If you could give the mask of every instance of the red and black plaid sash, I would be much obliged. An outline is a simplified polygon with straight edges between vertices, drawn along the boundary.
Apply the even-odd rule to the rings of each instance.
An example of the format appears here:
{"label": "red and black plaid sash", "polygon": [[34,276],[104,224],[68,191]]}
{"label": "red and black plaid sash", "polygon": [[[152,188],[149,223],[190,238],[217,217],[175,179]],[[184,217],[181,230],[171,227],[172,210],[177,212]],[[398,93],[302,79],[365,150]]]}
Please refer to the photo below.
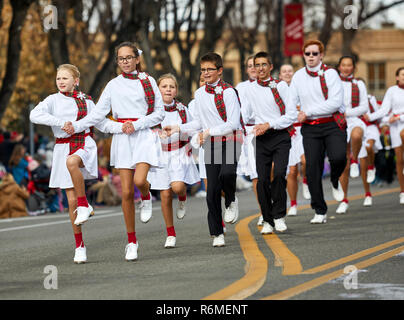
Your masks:
{"label": "red and black plaid sash", "polygon": [[[215,95],[214,99],[217,110],[219,114],[223,121],[227,122],[227,115],[223,97],[223,93],[225,89],[234,88],[229,84],[220,79],[216,87],[213,87],[207,84],[205,86],[205,91],[211,94]],[[240,114],[240,123],[242,127],[244,135],[246,135],[246,132],[243,119],[242,118],[241,111]],[[236,90],[236,94],[241,107],[241,103]],[[217,88],[220,88],[220,86],[222,90],[217,90]]]}
{"label": "red and black plaid sash", "polygon": [[[368,126],[373,125],[378,125],[377,121],[370,122],[366,121],[366,120],[363,115],[359,118]],[[370,98],[368,98],[369,109],[370,113],[374,113],[375,111],[375,110],[372,104],[371,103]]]}
{"label": "red and black plaid sash", "polygon": [[[144,90],[146,101],[148,105],[148,109],[146,115],[150,115],[154,110],[155,100],[155,95],[150,81],[147,74],[146,73],[142,73],[143,76],[139,77],[139,73],[131,74],[129,74],[122,72],[122,76],[127,79],[135,80],[139,80]],[[161,129],[161,125],[160,124],[156,126],[151,129]]]}
{"label": "red and black plaid sash", "polygon": [[[286,108],[282,98],[281,97],[278,90],[276,86],[281,80],[276,80],[271,77],[269,81],[263,81],[258,79],[257,82],[260,86],[266,87],[270,87],[276,103],[278,106],[280,110],[281,115],[285,115]],[[296,130],[292,124],[287,130],[289,134],[291,137],[295,135],[296,131]],[[271,83],[275,83],[275,85],[271,87]]]}
{"label": "red and black plaid sash", "polygon": [[340,76],[341,80],[347,82],[351,82],[352,86],[352,94],[351,92],[352,100],[352,108],[358,107],[359,106],[360,98],[360,93],[359,88],[354,78],[352,77],[343,77],[341,74]]}
{"label": "red and black plaid sash", "polygon": [[182,121],[182,124],[185,124],[187,121],[187,117],[185,108],[186,108],[182,103],[176,100],[174,100],[174,105],[170,106],[164,105],[164,107],[165,111],[170,112],[178,111],[180,117]]}
{"label": "red and black plaid sash", "polygon": [[[312,77],[318,77],[320,78],[321,88],[325,99],[327,100],[328,98],[328,89],[325,78],[325,72],[330,69],[333,69],[322,63],[321,69],[323,72],[321,76],[320,77],[319,72],[313,72],[308,70],[307,65],[305,69],[307,73]],[[346,122],[345,116],[338,111],[332,115],[341,130],[345,130],[347,125]]]}
{"label": "red and black plaid sash", "polygon": [[[74,98],[78,108],[78,111],[76,121],[77,121],[83,118],[87,115],[87,108],[86,99],[92,100],[91,97],[81,92],[75,91],[71,92],[60,92],[64,95],[68,97]],[[69,139],[69,144],[70,150],[69,155],[73,154],[80,149],[84,149],[85,143],[85,139],[86,135],[84,131],[82,132],[73,134]],[[90,129],[90,136],[93,137],[93,126]]]}
{"label": "red and black plaid sash", "polygon": [[[189,156],[192,150],[192,149],[189,143],[190,138],[186,139],[188,140],[180,140],[166,144],[162,144],[162,150],[165,151],[174,151],[184,147],[185,145],[187,148],[187,153]],[[174,100],[174,105],[170,106],[165,105],[164,107],[165,111],[169,112],[173,112],[177,111],[181,119],[183,125],[187,122],[187,116],[185,108],[186,108],[182,103],[176,100]]]}
{"label": "red and black plaid sash", "polygon": [[140,80],[141,83],[144,90],[145,95],[148,106],[147,115],[151,114],[154,111],[155,95],[151,84],[146,73],[141,73],[145,76],[143,77],[139,77],[139,73],[132,74],[122,73],[122,76],[127,79],[136,80]]}

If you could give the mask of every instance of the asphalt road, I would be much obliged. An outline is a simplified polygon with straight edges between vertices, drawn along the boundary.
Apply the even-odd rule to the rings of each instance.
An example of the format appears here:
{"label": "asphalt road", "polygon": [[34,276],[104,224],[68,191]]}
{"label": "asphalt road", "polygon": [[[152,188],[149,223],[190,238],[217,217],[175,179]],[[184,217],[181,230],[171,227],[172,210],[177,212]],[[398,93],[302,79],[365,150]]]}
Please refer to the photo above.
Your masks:
{"label": "asphalt road", "polygon": [[372,208],[364,208],[360,196],[363,192],[360,180],[354,180],[351,184],[349,197],[353,197],[348,213],[344,215],[335,215],[336,205],[332,200],[329,181],[325,179],[324,184],[327,199],[331,201],[328,214],[328,223],[324,225],[309,225],[313,213],[299,191],[299,205],[307,209],[300,209],[297,217],[287,217],[288,232],[262,237],[256,224],[259,210],[252,191],[238,192],[240,212],[239,222],[234,225],[227,225],[226,246],[222,248],[213,248],[207,225],[207,212],[205,199],[189,198],[187,216],[181,221],[176,220],[177,249],[164,249],[165,229],[159,202],[153,203],[153,217],[149,223],[143,224],[136,218],[136,233],[139,244],[139,261],[127,263],[124,259],[127,238],[122,214],[119,207],[99,208],[93,217],[83,227],[84,240],[87,247],[88,264],[79,265],[73,264],[74,240],[67,214],[54,214],[0,221],[0,259],[1,263],[0,282],[0,300],[19,299],[73,299],[168,300],[239,299],[256,300],[265,299],[332,300],[363,300],[404,299],[404,207],[399,204],[397,182],[382,188],[372,186],[375,195]]}

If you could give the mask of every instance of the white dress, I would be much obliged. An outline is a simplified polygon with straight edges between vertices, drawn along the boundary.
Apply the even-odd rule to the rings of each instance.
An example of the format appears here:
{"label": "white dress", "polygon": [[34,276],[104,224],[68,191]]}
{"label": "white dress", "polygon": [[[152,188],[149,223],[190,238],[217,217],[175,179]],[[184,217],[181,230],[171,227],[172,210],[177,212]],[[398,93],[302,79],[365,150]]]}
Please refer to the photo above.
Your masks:
{"label": "white dress", "polygon": [[368,100],[368,96],[365,84],[361,81],[354,80],[359,88],[360,101],[358,106],[353,108],[352,105],[352,83],[347,81],[342,81],[343,86],[344,90],[344,103],[346,116],[347,126],[347,142],[351,141],[351,135],[352,131],[355,127],[359,127],[363,130],[363,134],[362,145],[359,153],[358,158],[362,158],[367,157],[366,144],[366,135],[367,127],[365,123],[358,117],[365,114],[369,111]]}
{"label": "white dress", "polygon": [[245,123],[247,135],[244,140],[241,148],[241,152],[237,167],[237,175],[250,177],[250,179],[257,179],[258,177],[256,166],[256,162],[255,151],[256,143],[255,136],[253,132],[254,126],[253,127],[254,120],[254,116],[253,111],[249,109],[251,105],[244,100],[247,98],[246,94],[252,82],[248,80],[240,83],[236,86],[236,90],[238,91],[241,104],[241,111],[243,119],[250,118],[249,124]]}
{"label": "white dress", "polygon": [[[204,159],[204,151],[203,147],[199,147],[198,150],[198,165],[199,169],[200,179],[207,179],[206,169]],[[191,115],[191,117],[194,117],[195,107],[195,100],[193,99],[188,105],[188,110]]]}
{"label": "white dress", "polygon": [[[35,107],[30,114],[30,121],[36,124],[51,126],[53,133],[56,138],[67,138],[70,136],[61,129],[66,121],[75,121],[77,117],[78,108],[74,98],[66,96],[60,93],[56,93],[49,96]],[[64,189],[73,188],[71,177],[66,165],[66,161],[69,155],[70,150],[69,143],[63,144],[55,144],[54,146],[49,187],[52,188],[59,188]],[[95,141],[88,135],[85,139],[85,144],[84,149],[77,150],[74,154],[79,156],[82,160],[84,165],[81,169],[84,179],[94,179],[98,177],[97,148]],[[105,119],[97,124],[96,128],[104,132],[112,133],[121,131],[121,126],[109,119]],[[95,107],[94,103],[90,100],[86,100],[88,114]],[[89,132],[88,127],[85,132]]]}
{"label": "white dress", "polygon": [[404,130],[404,89],[402,89],[396,85],[389,88],[386,93],[381,107],[376,112],[372,113],[369,117],[371,121],[382,118],[388,115],[391,111],[393,115],[399,115],[400,119],[393,123],[389,124],[390,128],[391,146],[392,148],[396,148],[402,146],[402,141],[400,135],[401,131]]}
{"label": "white dress", "polygon": [[295,166],[301,162],[301,158],[304,153],[303,141],[303,137],[301,133],[301,126],[297,126],[295,127],[296,131],[295,135],[291,137],[291,148],[289,154],[289,158],[288,167],[290,167]]}
{"label": "white dress", "polygon": [[[151,128],[161,123],[165,116],[161,94],[155,81],[152,77],[148,77],[152,86],[155,95],[154,112],[146,116],[148,107],[144,90],[140,80],[134,80],[125,78],[120,75],[108,82],[94,110],[84,118],[72,124],[77,132],[84,127],[92,126],[102,120],[112,110],[112,116],[116,119],[139,119],[133,122],[136,131],[130,135],[122,133],[114,134],[112,140],[111,147],[110,164],[118,169],[135,169],[137,163],[148,163],[151,167],[150,171],[162,166],[160,160],[162,157],[162,152],[159,137],[152,132]],[[140,76],[145,76],[145,73],[141,73]]]}
{"label": "white dress", "polygon": [[[185,146],[176,150],[168,151],[162,151],[162,159],[163,167],[155,169],[155,170],[148,173],[147,179],[150,183],[153,190],[169,190],[172,182],[183,182],[191,185],[200,181],[199,173],[193,158],[192,155],[188,154],[189,147]],[[163,128],[169,125],[174,125],[182,123],[181,117],[177,111],[171,112],[165,111],[165,118],[161,124]],[[176,133],[169,137],[160,138],[162,144],[167,145],[171,143],[179,142],[180,135]],[[187,116],[187,121],[191,121],[191,116],[186,107],[182,105],[178,106],[185,109]]]}
{"label": "white dress", "polygon": [[[375,142],[373,146],[373,149],[376,154],[378,151],[383,149],[383,147],[380,140],[380,132],[378,127],[376,124],[372,124],[367,126],[366,135],[366,146],[370,146],[368,145],[369,140],[374,140]],[[376,112],[379,108],[379,106],[375,97],[370,95],[369,94],[368,98],[374,109]],[[370,110],[368,114],[369,116],[370,114]]]}

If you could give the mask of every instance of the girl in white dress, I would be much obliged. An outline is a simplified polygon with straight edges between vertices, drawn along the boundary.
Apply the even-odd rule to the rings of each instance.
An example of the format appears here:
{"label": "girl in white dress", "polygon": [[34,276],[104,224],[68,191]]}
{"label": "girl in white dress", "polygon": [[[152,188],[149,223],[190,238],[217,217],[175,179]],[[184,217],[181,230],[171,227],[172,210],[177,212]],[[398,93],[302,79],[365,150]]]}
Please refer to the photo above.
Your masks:
{"label": "girl in white dress", "polygon": [[[81,225],[93,214],[93,208],[88,204],[85,194],[84,179],[94,179],[98,177],[97,154],[97,147],[92,137],[92,129],[81,130],[79,134],[70,135],[62,130],[66,122],[75,120],[84,116],[96,107],[90,97],[74,89],[79,85],[80,73],[76,66],[65,64],[57,67],[56,84],[59,92],[51,95],[37,105],[30,113],[30,119],[32,123],[50,126],[56,138],[56,142],[54,148],[49,187],[65,189],[68,201],[70,217],[76,242],[76,247],[74,259],[74,263],[83,263],[87,262],[86,248],[83,241]],[[110,120],[106,119],[95,126],[103,132],[122,132],[120,126]]]}
{"label": "girl in white dress", "polygon": [[[302,188],[303,197],[308,200],[311,198],[307,183],[306,174],[306,162],[304,153],[303,140],[301,132],[302,123],[298,122],[294,124],[296,131],[291,139],[291,147],[289,157],[287,183],[287,190],[290,201],[290,207],[287,214],[289,216],[297,216],[297,201],[298,185],[299,163],[301,164]],[[280,70],[279,79],[283,80],[290,86],[294,73],[293,65],[286,64],[281,66]],[[298,105],[296,110],[300,111],[300,107]]]}
{"label": "girl in white dress", "polygon": [[[249,123],[246,124],[246,131],[247,135],[242,145],[241,152],[237,168],[237,176],[249,176],[252,182],[253,190],[258,204],[259,206],[258,200],[257,189],[258,175],[256,170],[255,147],[255,135],[253,131],[255,124],[252,110],[247,110],[250,108],[250,104],[246,101],[245,102],[247,92],[250,88],[251,84],[255,82],[257,77],[257,72],[254,65],[254,55],[250,55],[245,62],[246,72],[248,76],[248,80],[241,82],[235,87],[238,92],[241,104],[241,111],[243,118],[247,118],[247,114],[251,114]],[[257,225],[263,225],[263,218],[261,213]]]}
{"label": "girl in white dress", "polygon": [[392,114],[389,119],[390,128],[391,146],[394,149],[396,157],[396,165],[397,175],[401,190],[399,198],[400,204],[404,204],[404,184],[403,161],[403,152],[404,130],[404,67],[400,67],[396,72],[396,76],[397,84],[389,88],[385,94],[381,108],[375,112],[369,115],[365,115],[366,121],[374,121],[388,115],[391,110]]}
{"label": "girl in white dress", "polygon": [[[162,158],[164,167],[148,173],[148,180],[151,184],[151,189],[156,190],[160,190],[162,211],[166,226],[167,236],[165,244],[165,248],[174,248],[176,244],[176,234],[173,219],[173,192],[177,195],[179,200],[176,215],[178,219],[183,219],[186,213],[186,207],[187,191],[186,184],[194,184],[200,181],[199,173],[194,161],[188,135],[176,133],[168,138],[164,131],[159,132],[162,148]],[[163,99],[165,111],[165,117],[162,123],[162,127],[184,123],[191,121],[191,117],[187,107],[177,100],[178,84],[176,78],[171,74],[165,74],[158,79],[157,83]]]}
{"label": "girl in white dress", "polygon": [[[380,139],[380,131],[378,121],[369,122],[362,118],[366,125],[365,145],[367,153],[367,158],[360,158],[361,171],[361,175],[365,193],[365,198],[362,206],[369,207],[373,205],[372,194],[370,188],[370,184],[375,180],[376,176],[375,159],[375,155],[378,151],[383,149]],[[368,94],[369,110],[367,114],[371,114],[379,109],[379,104],[374,96]],[[363,79],[358,78],[358,80],[365,82]]]}
{"label": "girl in white dress", "polygon": [[165,116],[160,92],[155,81],[152,77],[141,71],[139,50],[132,42],[125,42],[118,45],[115,52],[118,65],[123,73],[108,82],[95,108],[88,116],[81,120],[73,123],[74,131],[80,131],[80,128],[86,128],[99,122],[111,111],[114,118],[122,124],[122,128],[126,134],[114,134],[112,139],[110,164],[119,170],[122,187],[122,209],[124,216],[128,238],[128,243],[125,249],[125,260],[130,261],[137,260],[138,256],[137,252],[138,246],[135,229],[134,183],[140,191],[142,199],[140,214],[140,220],[145,223],[149,221],[152,215],[152,201],[150,191],[150,184],[147,180],[148,171],[161,166],[160,160],[162,152],[159,137],[150,130],[161,123]]}
{"label": "girl in white dress", "polygon": [[340,182],[344,193],[344,198],[337,208],[335,213],[342,214],[346,213],[349,207],[348,199],[348,193],[349,177],[354,178],[359,177],[360,173],[358,161],[360,161],[363,167],[367,168],[366,133],[366,125],[362,118],[369,110],[368,96],[366,87],[363,81],[355,79],[354,75],[356,67],[356,62],[352,56],[344,56],[339,59],[338,69],[344,90],[344,96],[345,116],[347,123],[347,164],[345,169],[340,178]]}

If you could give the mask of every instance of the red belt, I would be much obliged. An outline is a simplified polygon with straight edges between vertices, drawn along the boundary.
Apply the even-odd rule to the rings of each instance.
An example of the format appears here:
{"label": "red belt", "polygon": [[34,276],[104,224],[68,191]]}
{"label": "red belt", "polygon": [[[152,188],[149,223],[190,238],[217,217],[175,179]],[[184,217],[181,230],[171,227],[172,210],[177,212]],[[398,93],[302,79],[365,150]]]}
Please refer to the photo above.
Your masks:
{"label": "red belt", "polygon": [[140,119],[138,118],[120,118],[116,119],[118,121],[116,122],[124,123],[128,121],[132,121],[134,122]]}
{"label": "red belt", "polygon": [[302,123],[298,122],[300,123],[297,123],[293,124],[293,127],[297,128],[295,127],[301,127],[302,125]]}
{"label": "red belt", "polygon": [[183,140],[172,143],[166,144],[162,144],[162,150],[165,151],[174,151],[179,149],[187,145],[188,143],[188,141],[181,141]]}
{"label": "red belt", "polygon": [[243,143],[243,133],[240,131],[233,131],[233,133],[232,135],[222,136],[215,136],[211,137],[211,142],[218,142],[235,141],[241,143]]}
{"label": "red belt", "polygon": [[[56,142],[54,143],[59,144],[63,144],[70,143],[71,139],[71,137],[67,137],[69,138],[56,138]],[[85,133],[85,137],[89,136],[92,134],[90,133]]]}
{"label": "red belt", "polygon": [[251,126],[249,127],[254,126],[255,126],[255,124],[248,124],[245,126]]}
{"label": "red belt", "polygon": [[328,117],[324,118],[320,118],[312,120],[307,120],[303,123],[310,125],[315,125],[322,124],[326,123],[335,122],[335,121],[334,117]]}

